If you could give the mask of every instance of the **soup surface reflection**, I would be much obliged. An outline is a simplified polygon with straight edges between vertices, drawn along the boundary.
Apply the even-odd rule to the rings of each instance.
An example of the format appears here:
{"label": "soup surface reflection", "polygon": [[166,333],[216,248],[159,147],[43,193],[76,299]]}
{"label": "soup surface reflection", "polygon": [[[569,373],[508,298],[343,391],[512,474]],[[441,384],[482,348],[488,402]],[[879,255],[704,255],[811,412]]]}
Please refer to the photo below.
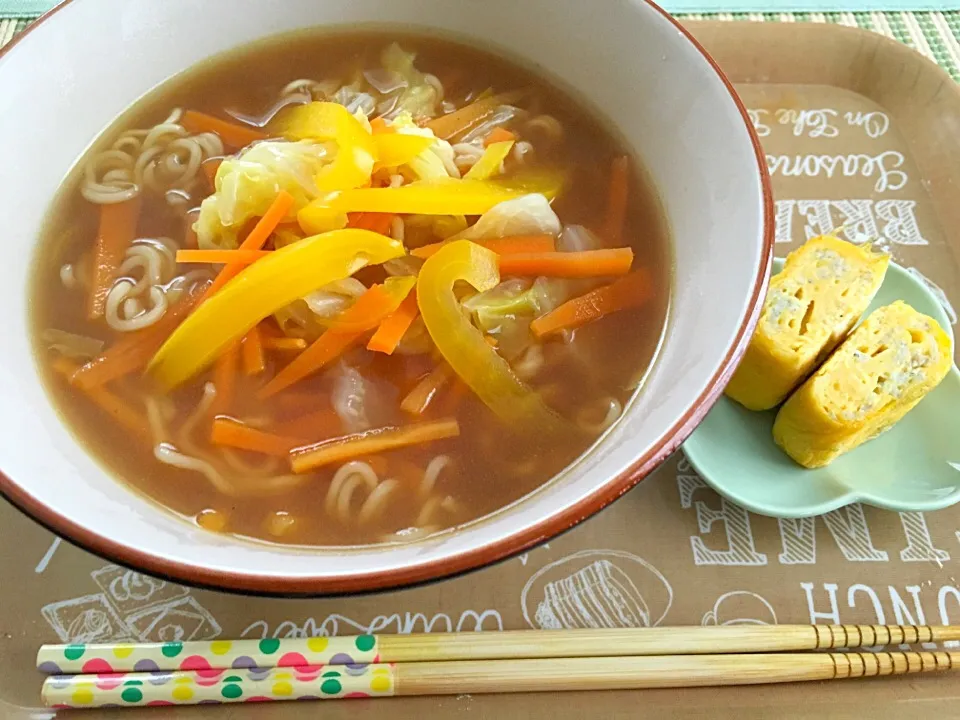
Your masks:
{"label": "soup surface reflection", "polygon": [[212,531],[293,544],[342,545],[407,540],[484,516],[536,489],[585,451],[619,416],[653,360],[665,324],[670,282],[669,240],[656,193],[613,135],[573,99],[531,72],[485,52],[438,39],[383,33],[309,34],[275,38],[213,59],[163,84],[110,126],[64,184],[51,210],[35,262],[31,302],[37,356],[53,400],[77,437],[119,477],[170,510]]}

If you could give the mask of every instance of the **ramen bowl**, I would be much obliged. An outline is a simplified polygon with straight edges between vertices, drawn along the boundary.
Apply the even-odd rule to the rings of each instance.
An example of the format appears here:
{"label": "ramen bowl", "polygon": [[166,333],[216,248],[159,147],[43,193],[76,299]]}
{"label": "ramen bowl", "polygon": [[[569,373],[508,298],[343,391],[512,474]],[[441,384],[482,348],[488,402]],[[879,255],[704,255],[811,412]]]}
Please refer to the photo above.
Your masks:
{"label": "ramen bowl", "polygon": [[[280,8],[251,0],[236,0],[226,16],[219,2],[69,0],[25,33],[0,57],[1,133],[11,138],[0,173],[9,262],[0,265],[0,298],[9,311],[0,360],[0,490],[16,505],[59,534],[116,562],[188,583],[232,590],[294,595],[362,592],[433,580],[486,565],[544,541],[582,521],[630,489],[678,448],[719,396],[749,340],[765,292],[772,254],[772,200],[762,154],[745,111],[724,75],[691,36],[656,6],[639,0],[593,6],[573,0],[484,1],[402,0],[287,0]],[[646,169],[658,193],[672,241],[673,275],[668,322],[657,357],[621,418],[587,452],[542,487],[494,513],[444,532],[403,543],[341,547],[283,546],[209,532],[154,504],[105,471],[65,426],[41,383],[29,336],[29,263],[49,204],[67,173],[102,130],[151,88],[204,59],[275,34],[316,26],[351,28],[374,22],[381,27],[441,35],[483,47],[535,69],[604,117]]]}

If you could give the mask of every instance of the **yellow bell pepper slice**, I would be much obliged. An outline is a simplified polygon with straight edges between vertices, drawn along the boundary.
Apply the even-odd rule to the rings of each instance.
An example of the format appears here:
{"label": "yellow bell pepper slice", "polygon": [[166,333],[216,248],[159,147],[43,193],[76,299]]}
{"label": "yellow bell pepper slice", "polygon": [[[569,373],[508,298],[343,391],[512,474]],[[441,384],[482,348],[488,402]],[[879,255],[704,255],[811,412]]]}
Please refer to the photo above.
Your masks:
{"label": "yellow bell pepper slice", "polygon": [[329,232],[347,227],[348,217],[345,212],[311,203],[303,207],[297,214],[297,221],[304,234],[309,236]]}
{"label": "yellow bell pepper slice", "polygon": [[554,173],[534,176],[520,176],[495,181],[468,179],[441,179],[421,181],[395,188],[357,188],[329,194],[310,203],[307,207],[345,212],[385,212],[401,214],[442,215],[481,215],[500,203],[533,193],[539,193],[551,199],[558,194],[562,186],[562,176]]}
{"label": "yellow bell pepper slice", "polygon": [[199,306],[169,337],[150,362],[148,370],[164,388],[173,389],[204,369],[232,342],[239,339],[264,318],[324,285],[350,276],[365,266],[379,264],[406,254],[402,243],[380,234],[358,229],[345,229],[306,238],[274,252],[249,266]]}
{"label": "yellow bell pepper slice", "polygon": [[332,162],[321,169],[315,180],[318,190],[326,192],[356,188],[369,182],[377,157],[376,144],[369,130],[342,105],[330,102],[314,102],[292,107],[280,112],[271,126],[271,131],[276,132],[291,140],[334,141],[338,147],[337,153]]}
{"label": "yellow bell pepper slice", "polygon": [[385,168],[391,168],[406,164],[413,160],[433,144],[436,140],[432,137],[413,134],[391,133],[383,133],[372,136],[376,151],[377,160],[374,170]]}
{"label": "yellow bell pepper slice", "polygon": [[481,157],[469,170],[464,177],[468,179],[485,180],[499,173],[501,164],[510,152],[514,145],[514,140],[491,143],[486,149]]}
{"label": "yellow bell pepper slice", "polygon": [[470,322],[454,292],[454,284],[464,280],[481,293],[494,287],[500,282],[497,254],[467,240],[457,240],[446,245],[425,261],[418,274],[417,301],[425,325],[436,347],[454,371],[500,419],[515,426],[548,433],[568,432],[570,428],[564,420],[544,403],[538,394],[518,379],[508,364],[486,341],[481,331]]}

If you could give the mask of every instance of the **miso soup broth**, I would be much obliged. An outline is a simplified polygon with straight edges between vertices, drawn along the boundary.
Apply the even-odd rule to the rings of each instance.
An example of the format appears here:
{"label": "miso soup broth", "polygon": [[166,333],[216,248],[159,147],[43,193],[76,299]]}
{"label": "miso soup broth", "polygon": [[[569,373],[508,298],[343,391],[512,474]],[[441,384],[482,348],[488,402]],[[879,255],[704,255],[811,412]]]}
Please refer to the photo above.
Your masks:
{"label": "miso soup broth", "polygon": [[345,545],[404,540],[465,523],[501,508],[547,482],[588,448],[618,418],[653,359],[665,326],[671,278],[669,239],[656,192],[634,160],[593,111],[531,71],[478,49],[430,37],[384,32],[310,33],[273,38],[217,57],[167,81],[110,125],[64,183],[49,212],[34,262],[31,296],[35,349],[50,395],[73,433],[117,478],[207,530],[290,544]]}

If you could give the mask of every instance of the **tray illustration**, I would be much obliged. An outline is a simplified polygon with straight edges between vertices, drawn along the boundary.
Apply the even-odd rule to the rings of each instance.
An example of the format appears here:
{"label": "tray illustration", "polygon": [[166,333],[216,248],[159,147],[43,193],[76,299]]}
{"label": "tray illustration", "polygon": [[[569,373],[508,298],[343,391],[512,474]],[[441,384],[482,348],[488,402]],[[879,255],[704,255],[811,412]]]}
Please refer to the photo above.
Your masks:
{"label": "tray illustration", "polygon": [[[43,642],[293,637],[342,634],[477,631],[540,628],[799,623],[960,624],[958,574],[960,507],[932,513],[894,513],[853,505],[816,518],[774,520],[754,515],[713,493],[680,453],[623,498],[576,529],[520,557],[457,579],[400,592],[354,598],[280,600],[215,593],[180,586],[111,564],[60,541],[4,503],[0,503],[0,716],[15,718],[50,717],[36,708],[41,678],[32,668],[36,648]],[[776,195],[777,253],[781,257],[808,237],[843,225],[851,243],[877,237],[897,261],[934,290],[954,324],[960,304],[960,149],[955,138],[960,119],[960,89],[941,69],[904,46],[865,31],[826,25],[690,22],[689,27],[736,84],[767,153]],[[834,683],[827,694],[810,685],[605,693],[396,699],[384,702],[328,703],[321,708],[325,718],[374,717],[388,710],[396,720],[427,717],[634,717],[640,703],[646,713],[676,717],[770,717],[786,706],[799,717],[862,714],[867,701],[872,718],[922,717],[960,692],[956,675],[922,675],[911,680]],[[272,706],[269,717],[301,717],[302,705]],[[245,717],[245,707],[184,713]],[[126,718],[154,716],[128,709]]]}

